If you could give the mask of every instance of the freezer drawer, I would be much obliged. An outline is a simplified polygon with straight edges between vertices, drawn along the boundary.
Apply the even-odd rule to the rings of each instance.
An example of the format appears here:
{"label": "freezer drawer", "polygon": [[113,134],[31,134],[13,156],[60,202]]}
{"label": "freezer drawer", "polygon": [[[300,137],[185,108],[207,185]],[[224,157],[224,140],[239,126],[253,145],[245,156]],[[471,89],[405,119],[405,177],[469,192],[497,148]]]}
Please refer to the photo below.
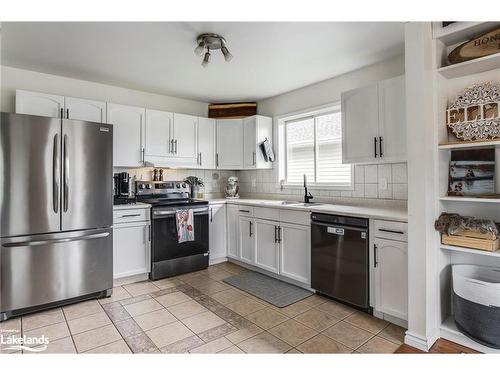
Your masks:
{"label": "freezer drawer", "polygon": [[111,228],[95,230],[64,232],[55,234],[5,238],[1,240],[0,256],[1,260],[0,286],[2,291],[0,305],[2,313],[20,309],[25,309],[61,301],[103,291],[112,288],[113,284],[112,276],[113,268],[113,237]]}

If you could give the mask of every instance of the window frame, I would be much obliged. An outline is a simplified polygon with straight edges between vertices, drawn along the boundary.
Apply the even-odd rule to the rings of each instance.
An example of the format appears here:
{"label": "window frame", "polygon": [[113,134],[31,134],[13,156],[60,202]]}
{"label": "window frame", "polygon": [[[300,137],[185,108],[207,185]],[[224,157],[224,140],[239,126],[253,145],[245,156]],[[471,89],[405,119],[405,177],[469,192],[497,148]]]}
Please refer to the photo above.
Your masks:
{"label": "window frame", "polygon": [[[318,152],[317,139],[316,135],[317,129],[316,118],[323,115],[341,112],[340,102],[313,109],[305,110],[282,116],[277,119],[278,126],[279,154],[283,155],[278,165],[279,179],[280,185],[284,188],[298,189],[303,187],[303,183],[291,183],[287,181],[288,155],[288,149],[286,141],[287,131],[287,124],[311,118],[314,120],[314,180],[317,181],[318,167],[317,169]],[[308,187],[324,190],[354,191],[354,169],[352,164],[348,164],[350,167],[350,181],[349,185],[342,185],[331,183],[326,183],[308,182]]]}

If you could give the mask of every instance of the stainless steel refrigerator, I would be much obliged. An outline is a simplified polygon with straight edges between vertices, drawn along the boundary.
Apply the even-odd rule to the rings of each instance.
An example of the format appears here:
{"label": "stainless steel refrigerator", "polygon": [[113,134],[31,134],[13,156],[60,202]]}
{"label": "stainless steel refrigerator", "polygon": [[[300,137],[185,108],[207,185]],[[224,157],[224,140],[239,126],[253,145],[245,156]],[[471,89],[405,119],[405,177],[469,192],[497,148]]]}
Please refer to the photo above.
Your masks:
{"label": "stainless steel refrigerator", "polygon": [[112,143],[113,133],[112,125],[54,118],[7,113],[1,113],[0,136],[0,321],[10,317],[88,298],[110,295],[112,288],[112,188]]}

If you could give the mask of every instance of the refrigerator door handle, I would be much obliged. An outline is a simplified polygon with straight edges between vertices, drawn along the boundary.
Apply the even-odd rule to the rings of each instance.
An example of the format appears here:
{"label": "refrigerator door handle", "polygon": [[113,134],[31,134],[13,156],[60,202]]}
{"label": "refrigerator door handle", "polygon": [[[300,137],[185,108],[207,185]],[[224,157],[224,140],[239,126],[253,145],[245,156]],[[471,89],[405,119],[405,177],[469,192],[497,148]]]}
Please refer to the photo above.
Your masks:
{"label": "refrigerator door handle", "polygon": [[64,191],[64,197],[63,208],[64,212],[67,212],[68,208],[69,194],[69,162],[68,151],[67,138],[67,134],[65,134],[63,138],[63,159]]}
{"label": "refrigerator door handle", "polygon": [[65,238],[57,239],[46,240],[30,241],[24,241],[8,243],[1,245],[4,247],[14,247],[37,246],[45,245],[49,244],[62,243],[95,239],[108,237],[110,234],[108,231],[103,233],[99,233],[81,236]]}
{"label": "refrigerator door handle", "polygon": [[59,162],[60,157],[59,154],[59,134],[55,134],[53,142],[53,211],[58,214],[59,208],[59,179],[60,175]]}

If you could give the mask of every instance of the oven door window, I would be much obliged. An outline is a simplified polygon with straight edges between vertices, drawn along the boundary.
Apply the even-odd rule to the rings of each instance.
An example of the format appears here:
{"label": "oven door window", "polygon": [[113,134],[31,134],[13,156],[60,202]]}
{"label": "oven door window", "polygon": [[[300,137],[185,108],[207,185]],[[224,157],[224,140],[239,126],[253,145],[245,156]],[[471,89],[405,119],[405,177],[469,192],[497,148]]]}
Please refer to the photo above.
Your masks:
{"label": "oven door window", "polygon": [[152,240],[152,261],[155,262],[200,254],[208,252],[208,243],[209,239],[208,226],[208,212],[194,212],[194,236],[195,240],[181,243],[178,243],[177,236],[177,228],[175,214],[171,214],[160,217],[155,217],[152,222],[153,227]]}

